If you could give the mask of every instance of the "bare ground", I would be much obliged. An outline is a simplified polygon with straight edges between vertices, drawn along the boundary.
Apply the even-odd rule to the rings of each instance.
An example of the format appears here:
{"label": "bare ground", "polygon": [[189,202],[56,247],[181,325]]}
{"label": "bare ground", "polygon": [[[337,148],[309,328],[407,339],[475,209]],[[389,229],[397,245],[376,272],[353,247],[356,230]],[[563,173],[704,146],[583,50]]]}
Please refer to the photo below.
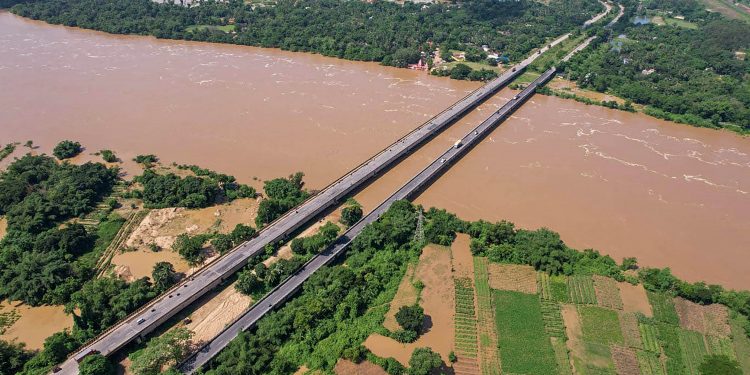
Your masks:
{"label": "bare ground", "polygon": [[193,342],[197,343],[207,341],[211,339],[222,330],[225,326],[233,321],[243,313],[252,304],[252,297],[240,293],[232,284],[223,290],[197,309],[190,316],[191,322],[185,326],[194,332]]}
{"label": "bare ground", "polygon": [[456,238],[451,246],[451,250],[453,258],[453,274],[455,278],[474,278],[474,269],[473,256],[470,249],[470,241],[471,239],[469,235],[458,233]]}
{"label": "bare ground", "polygon": [[402,306],[407,306],[412,305],[417,302],[419,294],[418,290],[414,286],[414,278],[415,268],[413,265],[409,265],[404,278],[400,282],[399,287],[391,303],[388,311],[385,316],[383,326],[392,332],[401,328],[395,318],[395,315]]}
{"label": "bare ground", "polygon": [[623,311],[634,313],[641,313],[648,317],[653,317],[652,308],[650,304],[645,290],[641,284],[635,285],[625,282],[619,282],[618,286],[623,305]]}
{"label": "bare ground", "polygon": [[337,363],[334,369],[335,374],[340,375],[387,375],[387,373],[379,366],[372,363],[368,361],[364,361],[358,364],[345,359],[340,359]]}
{"label": "bare ground", "polygon": [[0,219],[0,239],[1,241],[4,237],[7,231],[7,220],[3,217],[1,218]]}
{"label": "bare ground", "polygon": [[611,347],[612,357],[615,367],[617,375],[641,375],[638,359],[635,350],[615,345]]}
{"label": "bare ground", "polygon": [[[131,280],[150,276],[153,267],[157,262],[164,261],[172,263],[176,271],[189,274],[195,271],[176,253],[171,248],[177,236],[184,233],[194,235],[213,232],[228,233],[239,223],[247,225],[253,222],[257,213],[258,201],[254,199],[239,199],[226,204],[195,210],[189,210],[182,208],[170,208],[151,210],[126,240],[124,245],[129,251],[117,254],[112,259],[116,274],[127,280]],[[148,246],[152,244],[158,245],[162,250],[158,252],[152,252]],[[212,258],[206,261],[211,262]]]}
{"label": "bare ground", "polygon": [[364,345],[375,354],[382,357],[393,357],[401,363],[406,365],[414,349],[420,347],[429,347],[441,355],[442,359],[447,363],[449,354],[454,348],[453,316],[454,296],[454,286],[451,274],[451,255],[447,248],[429,244],[423,251],[416,272],[416,277],[423,282],[425,286],[422,292],[421,305],[424,309],[427,318],[425,323],[424,332],[414,343],[402,344],[390,338],[375,333],[366,339]]}

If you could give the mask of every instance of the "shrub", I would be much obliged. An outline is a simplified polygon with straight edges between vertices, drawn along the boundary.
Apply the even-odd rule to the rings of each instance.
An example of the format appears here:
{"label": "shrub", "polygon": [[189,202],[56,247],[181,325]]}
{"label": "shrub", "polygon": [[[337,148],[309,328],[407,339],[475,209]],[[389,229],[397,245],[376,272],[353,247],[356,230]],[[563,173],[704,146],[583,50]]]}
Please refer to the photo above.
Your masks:
{"label": "shrub", "polygon": [[78,155],[82,152],[82,148],[80,143],[67,140],[64,140],[56,145],[53,151],[53,155],[60,160],[71,158]]}
{"label": "shrub", "polygon": [[409,306],[402,306],[396,314],[395,317],[397,321],[401,327],[408,331],[412,331],[418,334],[421,330],[423,322],[425,317],[423,308],[416,304]]}
{"label": "shrub", "polygon": [[100,151],[101,157],[102,155],[103,160],[109,163],[113,163],[118,161],[118,159],[114,152],[110,150],[106,149]]}

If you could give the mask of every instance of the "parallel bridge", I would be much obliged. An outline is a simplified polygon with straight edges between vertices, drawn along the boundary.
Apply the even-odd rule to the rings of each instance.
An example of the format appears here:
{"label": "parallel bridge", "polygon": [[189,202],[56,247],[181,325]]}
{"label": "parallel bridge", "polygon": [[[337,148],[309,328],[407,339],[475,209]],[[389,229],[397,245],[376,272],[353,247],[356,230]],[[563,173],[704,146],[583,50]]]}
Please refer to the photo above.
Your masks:
{"label": "parallel bridge", "polygon": [[566,34],[551,43],[500,76],[490,81],[378,153],[343,176],[297,207],[271,223],[259,232],[258,236],[240,245],[191,276],[175,285],[164,293],[96,337],[70,356],[60,367],[56,374],[76,374],[79,361],[89,354],[96,353],[108,356],[133,341],[143,338],[177,313],[217,286],[247,264],[249,259],[263,252],[266,244],[283,240],[379,173],[394,165],[400,159],[414,150],[517,77],[527,66],[548,49],[566,39],[570,35]]}
{"label": "parallel bridge", "polygon": [[460,140],[460,145],[451,147],[362,219],[351,227],[328,248],[314,257],[287,279],[251,307],[245,314],[241,316],[179,366],[180,371],[190,374],[198,370],[230,343],[239,333],[252,327],[267,313],[278,307],[297,292],[311,275],[340,256],[363,229],[367,225],[377,220],[395,201],[412,197],[431,182],[435,178],[439,176],[493,130],[499,123],[507,118],[529,98],[533,95],[538,87],[546,83],[554,74],[557,69],[553,67],[543,74],[479,125],[473,129]]}

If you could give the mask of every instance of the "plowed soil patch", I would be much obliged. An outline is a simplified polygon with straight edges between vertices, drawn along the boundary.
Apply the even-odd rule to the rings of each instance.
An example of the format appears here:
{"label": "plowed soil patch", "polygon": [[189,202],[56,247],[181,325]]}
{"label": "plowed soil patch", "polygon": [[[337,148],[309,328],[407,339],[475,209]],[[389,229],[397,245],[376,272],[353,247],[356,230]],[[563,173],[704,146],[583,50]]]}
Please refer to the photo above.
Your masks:
{"label": "plowed soil patch", "polygon": [[633,313],[641,313],[648,317],[653,317],[652,309],[648,299],[647,293],[641,284],[635,285],[625,282],[619,282],[618,286],[623,305],[623,311]]}
{"label": "plowed soil patch", "polygon": [[387,373],[379,366],[367,361],[364,361],[358,364],[345,359],[340,359],[335,366],[334,371],[337,375],[387,375]]}
{"label": "plowed soil patch", "polygon": [[681,326],[686,329],[700,332],[704,334],[723,337],[728,337],[731,331],[728,322],[728,312],[725,306],[717,304],[703,306],[681,298],[675,298],[675,306]]}
{"label": "plowed soil patch", "polygon": [[522,265],[514,265],[492,263],[488,264],[489,282],[491,289],[513,291],[532,294],[537,294],[537,281],[536,272],[533,267]]}

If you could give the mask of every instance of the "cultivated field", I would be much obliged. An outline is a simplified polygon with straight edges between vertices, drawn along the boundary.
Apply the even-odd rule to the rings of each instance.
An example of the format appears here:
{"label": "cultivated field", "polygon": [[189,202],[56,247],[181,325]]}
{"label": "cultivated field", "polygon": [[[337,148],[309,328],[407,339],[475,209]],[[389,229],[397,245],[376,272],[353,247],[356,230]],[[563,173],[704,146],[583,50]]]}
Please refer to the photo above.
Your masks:
{"label": "cultivated field", "polygon": [[496,319],[503,372],[508,373],[536,375],[551,374],[557,373],[557,363],[551,343],[546,334],[539,298],[534,295],[508,291],[494,291],[494,301],[496,308]]}

